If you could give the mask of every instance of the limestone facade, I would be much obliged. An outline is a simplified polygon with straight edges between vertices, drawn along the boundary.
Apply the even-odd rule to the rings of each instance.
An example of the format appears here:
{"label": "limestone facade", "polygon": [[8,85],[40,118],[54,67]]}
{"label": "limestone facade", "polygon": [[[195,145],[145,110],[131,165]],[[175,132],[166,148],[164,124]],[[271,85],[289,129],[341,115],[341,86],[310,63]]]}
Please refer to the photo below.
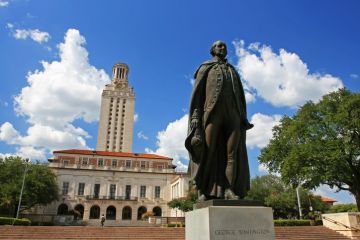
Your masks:
{"label": "limestone facade", "polygon": [[172,164],[172,159],[167,157],[151,154],[144,154],[83,150],[74,150],[55,151],[53,159],[49,159],[49,167],[54,171],[57,176],[60,192],[60,199],[47,206],[42,210],[43,214],[52,215],[62,215],[69,211],[74,209],[80,212],[82,220],[91,224],[98,224],[99,218],[103,213],[106,217],[108,225],[138,225],[142,222],[141,215],[148,211],[154,212],[156,216],[176,216],[167,205],[167,202],[175,197],[183,197],[183,189],[185,178],[183,174],[176,173]]}
{"label": "limestone facade", "polygon": [[135,102],[135,93],[128,83],[128,79],[129,67],[123,63],[118,63],[113,66],[112,77],[112,82],[106,86],[102,93],[98,134],[96,150],[100,151],[127,152],[132,152],[133,131]]}

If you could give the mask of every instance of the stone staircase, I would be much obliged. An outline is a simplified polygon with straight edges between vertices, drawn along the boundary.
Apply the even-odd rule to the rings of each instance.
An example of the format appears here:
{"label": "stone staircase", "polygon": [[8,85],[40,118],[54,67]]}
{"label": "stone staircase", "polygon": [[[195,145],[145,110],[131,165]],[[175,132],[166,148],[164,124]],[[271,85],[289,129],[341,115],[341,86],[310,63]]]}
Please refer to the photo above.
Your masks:
{"label": "stone staircase", "polygon": [[293,227],[275,227],[276,236],[276,240],[348,240],[351,239],[335,231],[322,226],[303,226],[299,227],[295,226]]}
{"label": "stone staircase", "polygon": [[[91,227],[69,226],[64,227],[58,226],[0,226],[0,239],[81,239],[103,239],[134,240],[185,240],[185,233],[184,228],[173,228],[151,227]],[[329,240],[348,240],[350,239],[334,231],[321,226],[315,226],[313,227],[275,227],[276,236],[276,240]]]}

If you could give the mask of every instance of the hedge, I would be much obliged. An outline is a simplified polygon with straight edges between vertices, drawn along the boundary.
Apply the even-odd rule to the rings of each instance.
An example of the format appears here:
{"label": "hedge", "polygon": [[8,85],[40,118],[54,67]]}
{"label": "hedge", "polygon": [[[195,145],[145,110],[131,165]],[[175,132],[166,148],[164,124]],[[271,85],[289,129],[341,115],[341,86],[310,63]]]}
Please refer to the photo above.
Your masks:
{"label": "hedge", "polygon": [[27,226],[31,225],[31,221],[30,220],[25,218],[19,219],[7,217],[0,217],[0,225],[22,225]]}
{"label": "hedge", "polygon": [[54,226],[54,223],[52,222],[31,222],[31,225],[34,226]]}
{"label": "hedge", "polygon": [[[277,226],[311,226],[310,221],[311,220],[274,220],[274,225]],[[315,220],[315,225],[322,225],[322,220]]]}

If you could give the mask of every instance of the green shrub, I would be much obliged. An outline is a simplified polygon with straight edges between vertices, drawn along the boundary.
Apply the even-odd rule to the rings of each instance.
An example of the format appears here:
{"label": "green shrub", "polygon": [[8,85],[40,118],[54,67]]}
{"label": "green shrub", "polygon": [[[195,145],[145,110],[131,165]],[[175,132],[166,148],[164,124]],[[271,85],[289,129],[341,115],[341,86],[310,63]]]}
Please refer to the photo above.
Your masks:
{"label": "green shrub", "polygon": [[319,226],[318,225],[320,226],[324,224],[323,223],[321,219],[317,219],[319,220],[315,220],[315,225]]}
{"label": "green shrub", "polygon": [[358,210],[356,204],[337,204],[330,207],[330,209],[325,213],[333,213],[350,212],[358,212]]}
{"label": "green shrub", "polygon": [[27,226],[31,225],[31,221],[30,220],[25,218],[19,219],[12,218],[8,217],[0,217],[0,225],[22,225]]}
{"label": "green shrub", "polygon": [[274,220],[274,225],[277,226],[310,226],[310,220]]}
{"label": "green shrub", "polygon": [[54,223],[52,222],[31,222],[31,225],[34,226],[54,226]]}

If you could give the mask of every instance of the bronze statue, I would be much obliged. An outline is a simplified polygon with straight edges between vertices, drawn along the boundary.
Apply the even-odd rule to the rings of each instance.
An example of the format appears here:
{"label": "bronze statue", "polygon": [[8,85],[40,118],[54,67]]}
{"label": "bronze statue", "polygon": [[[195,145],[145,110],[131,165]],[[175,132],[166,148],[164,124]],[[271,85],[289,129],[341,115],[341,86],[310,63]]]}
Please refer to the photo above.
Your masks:
{"label": "bronze statue", "polygon": [[239,74],[232,65],[228,63],[226,58],[227,52],[226,44],[220,41],[216,41],[211,48],[210,52],[213,57],[212,59],[201,64],[194,75],[195,81],[191,98],[190,106],[188,135],[185,142],[185,146],[189,153],[190,158],[189,169],[192,184],[195,186],[199,193],[199,201],[210,199],[235,199],[244,198],[250,187],[250,177],[246,146],[246,130],[252,128],[253,124],[249,123],[247,119],[246,104],[244,91],[241,83]]}

